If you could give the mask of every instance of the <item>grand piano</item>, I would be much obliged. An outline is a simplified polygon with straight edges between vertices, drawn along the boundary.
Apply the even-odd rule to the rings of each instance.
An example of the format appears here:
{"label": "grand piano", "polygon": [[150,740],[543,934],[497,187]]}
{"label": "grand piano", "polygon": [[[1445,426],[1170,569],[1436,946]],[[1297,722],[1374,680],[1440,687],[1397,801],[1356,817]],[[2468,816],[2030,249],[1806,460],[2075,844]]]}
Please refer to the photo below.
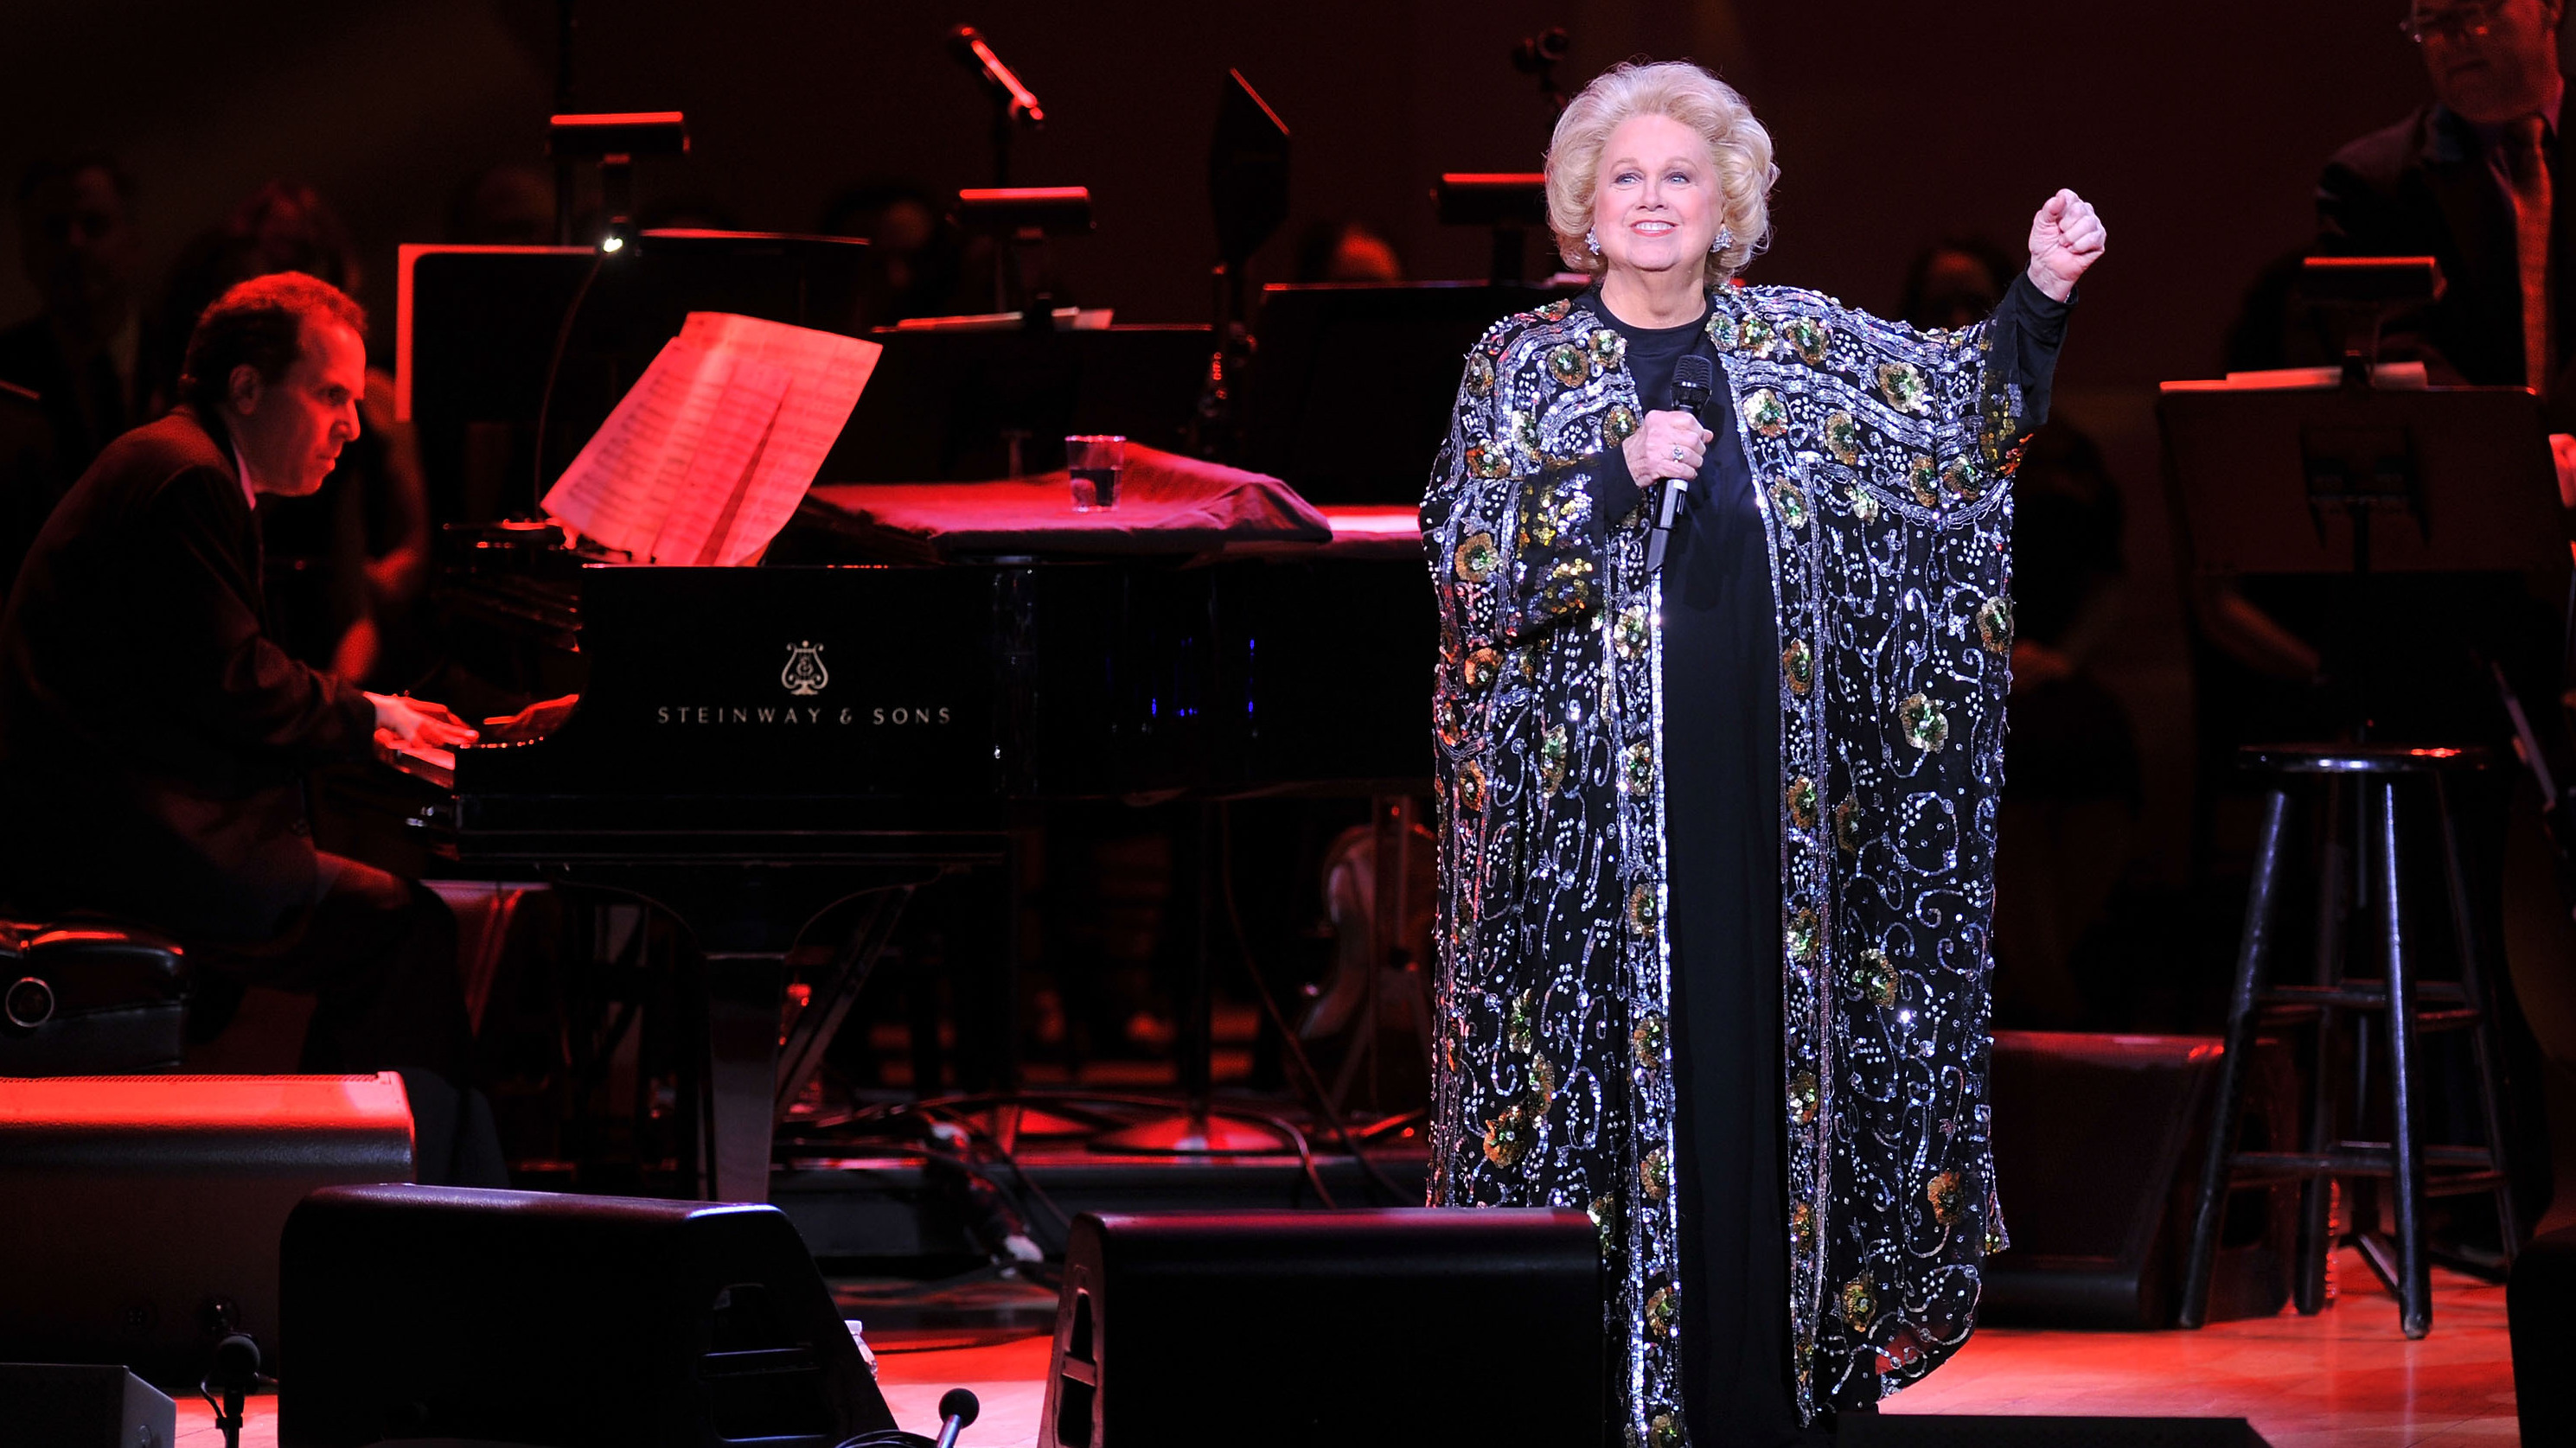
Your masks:
{"label": "grand piano", "polygon": [[[1456,360],[1486,323],[1543,296],[1521,288],[1270,288],[1247,447],[1256,464],[1307,482],[1342,508],[1273,501],[1302,526],[1249,539],[1170,532],[1140,548],[987,536],[933,546],[884,518],[887,480],[994,477],[1015,439],[1049,440],[1099,430],[1177,448],[1197,424],[1211,335],[1200,327],[873,336],[888,349],[814,492],[758,568],[694,569],[612,563],[567,550],[550,528],[457,524],[438,596],[448,667],[421,690],[478,719],[577,694],[523,737],[458,752],[388,753],[379,777],[336,785],[350,814],[380,825],[352,850],[414,875],[553,881],[646,902],[680,925],[701,978],[676,985],[700,1041],[683,1068],[682,1167],[702,1195],[739,1200],[764,1196],[771,1128],[811,1075],[912,891],[943,872],[1000,862],[1052,800],[1224,800],[1303,793],[1380,799],[1381,869],[1399,869],[1413,800],[1430,788],[1429,681],[1437,627],[1410,509],[1453,394]],[[525,508],[527,479],[555,474],[689,311],[718,309],[820,327],[851,248],[799,238],[647,235],[628,265],[601,269],[584,253],[404,247],[398,389],[450,518],[487,519]],[[821,938],[836,954],[781,1043],[786,952]],[[1387,387],[1325,385],[1356,349]],[[539,396],[548,346],[562,352],[551,431]]]}
{"label": "grand piano", "polygon": [[[565,549],[551,529],[456,529],[441,599],[451,658],[442,686],[468,717],[505,714],[552,697],[578,695],[570,710],[538,711],[528,736],[451,751],[390,749],[357,804],[396,827],[379,853],[394,867],[463,878],[545,880],[631,898],[668,912],[695,945],[678,998],[699,1007],[683,1080],[683,1170],[699,1193],[723,1201],[765,1197],[772,1129],[812,1074],[913,890],[945,871],[1003,859],[1015,824],[1049,801],[1243,798],[1298,793],[1407,798],[1429,788],[1428,685],[1437,629],[1409,508],[1328,509],[1296,539],[1181,539],[1179,546],[1122,553],[889,549],[884,529],[817,495],[757,568],[686,568],[607,563]],[[835,956],[782,1041],[788,951],[826,920]]]}

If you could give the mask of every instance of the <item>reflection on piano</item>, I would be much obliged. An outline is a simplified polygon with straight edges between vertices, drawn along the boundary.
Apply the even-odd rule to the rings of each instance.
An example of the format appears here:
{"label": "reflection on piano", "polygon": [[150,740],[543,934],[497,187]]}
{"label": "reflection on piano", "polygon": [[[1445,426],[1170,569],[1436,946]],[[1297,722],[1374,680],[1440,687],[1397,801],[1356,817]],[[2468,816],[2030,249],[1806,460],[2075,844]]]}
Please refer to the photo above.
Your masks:
{"label": "reflection on piano", "polygon": [[[856,556],[827,518],[800,519],[758,568],[620,566],[583,561],[546,530],[463,530],[444,594],[452,674],[438,686],[470,718],[578,692],[550,733],[453,751],[383,749],[395,772],[348,800],[402,825],[370,852],[414,873],[555,880],[651,901],[677,919],[697,946],[700,1046],[682,1095],[698,1113],[684,1163],[705,1195],[751,1201],[765,1195],[771,1126],[809,1079],[911,891],[944,870],[1003,859],[1016,810],[1051,800],[1423,793],[1431,770],[1425,716],[1436,627],[1409,508],[1333,512],[1333,542],[1109,562],[1014,555],[893,567]],[[818,916],[856,898],[854,926],[781,1047],[785,954]]]}

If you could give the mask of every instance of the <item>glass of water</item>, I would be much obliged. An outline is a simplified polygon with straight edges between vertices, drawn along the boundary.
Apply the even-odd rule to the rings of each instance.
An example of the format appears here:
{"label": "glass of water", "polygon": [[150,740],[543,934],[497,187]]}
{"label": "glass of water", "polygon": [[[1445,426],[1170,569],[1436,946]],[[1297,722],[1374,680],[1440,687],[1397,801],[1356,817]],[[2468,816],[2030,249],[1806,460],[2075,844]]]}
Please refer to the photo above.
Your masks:
{"label": "glass of water", "polygon": [[1065,438],[1073,508],[1078,512],[1112,509],[1117,505],[1120,476],[1125,460],[1126,437],[1120,435],[1075,435]]}

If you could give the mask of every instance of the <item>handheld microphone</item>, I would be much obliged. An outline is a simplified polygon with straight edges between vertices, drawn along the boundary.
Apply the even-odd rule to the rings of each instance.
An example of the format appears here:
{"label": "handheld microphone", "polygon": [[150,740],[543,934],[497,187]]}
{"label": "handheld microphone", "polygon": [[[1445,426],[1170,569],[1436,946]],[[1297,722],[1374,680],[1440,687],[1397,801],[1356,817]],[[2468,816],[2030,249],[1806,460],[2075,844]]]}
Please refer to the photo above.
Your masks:
{"label": "handheld microphone", "polygon": [[1714,365],[1707,356],[1689,353],[1676,361],[1673,383],[1676,408],[1701,418],[1712,393],[1714,385]]}
{"label": "handheld microphone", "polygon": [[964,1428],[973,1424],[979,1414],[979,1402],[973,1391],[955,1387],[942,1396],[938,1409],[943,1420],[935,1448],[954,1448]]}
{"label": "handheld microphone", "polygon": [[949,33],[952,53],[960,64],[977,67],[987,84],[1007,102],[1007,116],[1034,129],[1043,126],[1044,115],[1039,101],[1000,58],[976,27],[961,24]]}
{"label": "handheld microphone", "polygon": [[[1714,366],[1710,359],[1700,354],[1683,355],[1676,363],[1673,384],[1675,407],[1698,419],[1702,418],[1714,388]],[[1686,479],[1667,479],[1659,483],[1655,517],[1648,537],[1646,565],[1649,572],[1659,571],[1663,565],[1673,521],[1682,509],[1689,485]]]}

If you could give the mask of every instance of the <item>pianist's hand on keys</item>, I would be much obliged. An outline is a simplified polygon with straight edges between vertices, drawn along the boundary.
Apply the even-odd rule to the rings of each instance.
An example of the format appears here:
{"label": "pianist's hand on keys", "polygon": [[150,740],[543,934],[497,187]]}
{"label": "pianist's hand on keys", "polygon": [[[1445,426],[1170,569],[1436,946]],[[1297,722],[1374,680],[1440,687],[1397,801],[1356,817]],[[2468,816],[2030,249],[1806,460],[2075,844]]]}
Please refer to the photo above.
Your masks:
{"label": "pianist's hand on keys", "polygon": [[501,744],[524,742],[545,737],[561,724],[579,702],[580,695],[575,694],[533,703],[514,715],[487,717],[483,722],[483,736],[491,742]]}
{"label": "pianist's hand on keys", "polygon": [[478,733],[444,705],[408,697],[371,693],[365,695],[375,707],[377,731],[407,745],[447,748],[474,742]]}

